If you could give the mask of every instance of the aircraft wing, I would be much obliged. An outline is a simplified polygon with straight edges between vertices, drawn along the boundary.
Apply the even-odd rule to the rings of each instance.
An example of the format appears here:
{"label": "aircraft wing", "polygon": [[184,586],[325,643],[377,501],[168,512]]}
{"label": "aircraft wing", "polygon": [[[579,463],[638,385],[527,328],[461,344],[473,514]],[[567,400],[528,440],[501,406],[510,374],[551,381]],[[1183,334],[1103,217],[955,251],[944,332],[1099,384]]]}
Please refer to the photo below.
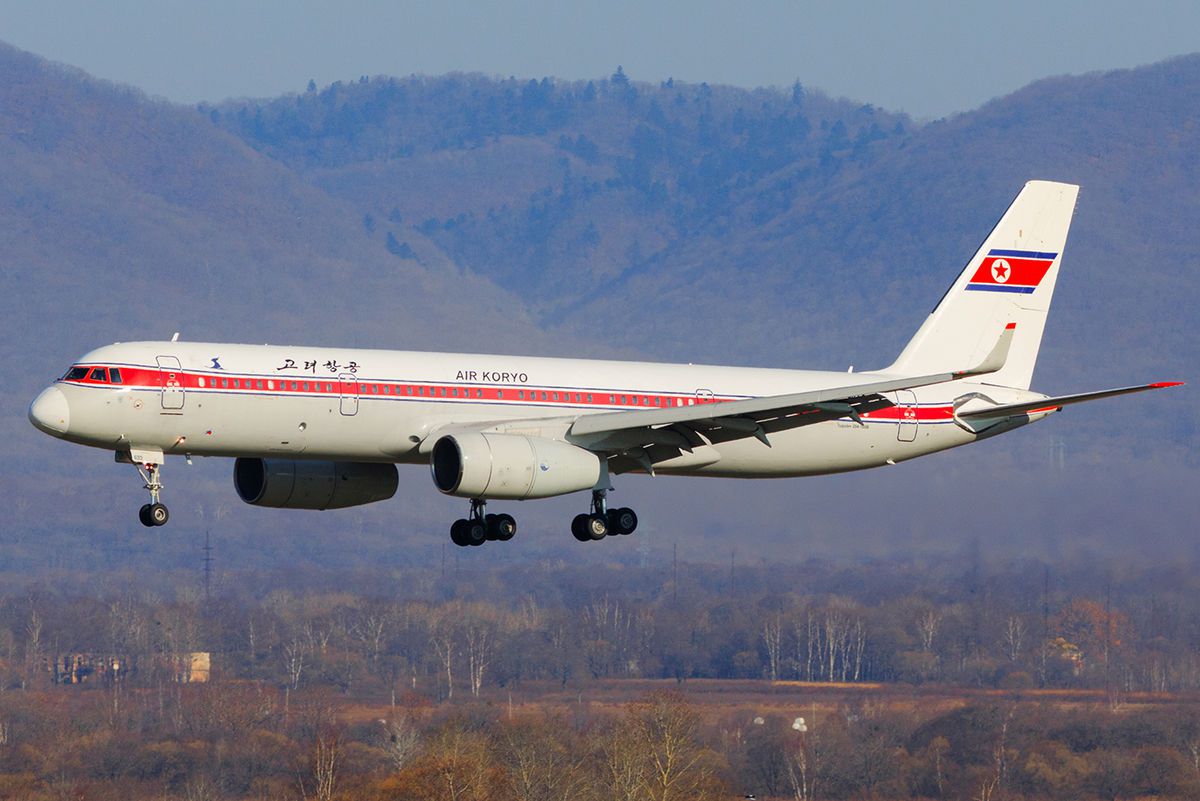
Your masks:
{"label": "aircraft wing", "polygon": [[964,420],[981,419],[1013,416],[1026,413],[1058,410],[1064,406],[1105,398],[1162,388],[1182,385],[1183,382],[1156,382],[1148,384],[1083,393],[1051,397],[1031,401],[998,405],[958,412],[957,416]]}
{"label": "aircraft wing", "polygon": [[860,421],[861,414],[894,406],[882,393],[942,383],[997,371],[1005,365],[1016,325],[1010,323],[1001,333],[992,351],[979,365],[965,370],[860,383],[795,393],[681,407],[598,413],[582,416],[573,423],[567,433],[574,441],[586,441],[588,447],[599,450],[626,450],[637,446],[639,439],[646,445],[664,445],[686,451],[698,446],[753,436],[770,447],[769,433],[845,417]]}
{"label": "aircraft wing", "polygon": [[[753,436],[770,447],[769,434],[802,426],[847,417],[861,423],[861,415],[895,405],[883,393],[953,381],[997,371],[1005,365],[1016,325],[1010,324],[1001,332],[991,353],[978,365],[970,369],[919,376],[899,377],[795,393],[678,407],[590,413],[574,418],[549,418],[542,420],[496,421],[495,427],[527,429],[540,423],[564,426],[567,441],[617,458],[611,466],[615,473],[640,468],[652,473],[654,464],[674,458],[704,446]],[[458,430],[476,431],[494,424],[475,421],[467,424],[451,424],[434,429],[421,443],[421,452],[429,452],[440,437]]]}

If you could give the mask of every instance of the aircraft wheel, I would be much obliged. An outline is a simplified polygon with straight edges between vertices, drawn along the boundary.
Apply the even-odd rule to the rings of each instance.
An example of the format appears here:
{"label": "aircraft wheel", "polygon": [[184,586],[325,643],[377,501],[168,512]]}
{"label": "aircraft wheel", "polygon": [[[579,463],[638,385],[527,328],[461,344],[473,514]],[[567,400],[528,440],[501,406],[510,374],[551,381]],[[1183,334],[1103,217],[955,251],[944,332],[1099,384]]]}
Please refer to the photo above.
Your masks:
{"label": "aircraft wheel", "polygon": [[474,547],[482,545],[487,539],[488,530],[485,521],[478,519],[465,520],[466,524],[463,529],[464,535],[467,545]]}
{"label": "aircraft wheel", "polygon": [[484,517],[485,535],[485,540],[490,541],[494,541],[498,539],[497,525],[496,523],[497,515],[492,514],[488,514]]}
{"label": "aircraft wheel", "polygon": [[595,540],[600,540],[609,534],[609,525],[604,515],[593,514],[587,516],[586,530],[590,539]]}
{"label": "aircraft wheel", "polygon": [[143,526],[149,527],[153,527],[155,524],[150,516],[150,512],[151,504],[144,504],[140,509],[138,514],[139,519]]}
{"label": "aircraft wheel", "polygon": [[505,514],[490,516],[488,527],[489,539],[493,539],[499,541],[508,541],[516,534],[517,526],[515,519],[511,515]]}
{"label": "aircraft wheel", "polygon": [[457,546],[464,547],[469,545],[466,536],[465,529],[469,521],[463,519],[459,519],[454,522],[451,527],[450,532],[452,542]]}
{"label": "aircraft wheel", "polygon": [[632,533],[637,528],[638,520],[636,513],[631,509],[626,507],[608,511],[607,518],[610,533],[621,535],[627,535]]}
{"label": "aircraft wheel", "polygon": [[581,542],[587,542],[591,540],[591,536],[588,532],[589,515],[585,514],[579,514],[574,517],[571,524],[571,532],[576,539]]}
{"label": "aircraft wheel", "polygon": [[166,506],[160,503],[150,504],[147,515],[153,526],[163,526],[169,521],[169,512]]}

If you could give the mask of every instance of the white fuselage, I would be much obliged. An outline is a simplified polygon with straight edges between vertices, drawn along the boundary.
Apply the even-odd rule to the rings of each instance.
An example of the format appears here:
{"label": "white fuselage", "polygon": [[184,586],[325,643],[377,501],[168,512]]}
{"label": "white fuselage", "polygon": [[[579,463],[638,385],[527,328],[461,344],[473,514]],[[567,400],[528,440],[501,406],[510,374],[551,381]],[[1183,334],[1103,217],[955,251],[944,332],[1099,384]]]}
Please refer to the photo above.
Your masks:
{"label": "white fuselage", "polygon": [[[118,368],[121,383],[64,377],[54,385],[65,401],[66,415],[51,433],[73,442],[115,451],[155,447],[167,454],[413,463],[427,463],[430,433],[448,426],[508,423],[508,431],[528,419],[546,437],[546,420],[561,420],[560,439],[573,419],[585,414],[693,405],[799,392],[846,385],[846,373],[489,355],[173,342],[141,342],[104,346],[76,361],[77,368]],[[776,477],[820,474],[880,466],[972,442],[981,437],[954,420],[954,399],[978,391],[999,404],[1044,397],[1028,391],[955,381],[887,395],[897,406],[864,416],[863,425],[845,418],[773,433],[769,445],[751,437],[700,448],[694,453],[655,466],[655,472],[734,477]],[[991,435],[1045,415],[1036,413],[987,432]],[[885,374],[862,374],[853,378],[865,381]]]}

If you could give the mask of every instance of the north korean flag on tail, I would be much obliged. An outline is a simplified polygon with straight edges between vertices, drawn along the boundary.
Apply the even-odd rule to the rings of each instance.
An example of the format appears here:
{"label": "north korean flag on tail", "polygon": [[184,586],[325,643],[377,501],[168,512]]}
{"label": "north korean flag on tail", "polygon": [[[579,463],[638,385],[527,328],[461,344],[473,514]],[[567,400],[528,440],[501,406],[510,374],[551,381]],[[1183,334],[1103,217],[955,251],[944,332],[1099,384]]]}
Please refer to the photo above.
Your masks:
{"label": "north korean flag on tail", "polygon": [[967,291],[985,291],[1029,294],[1034,292],[1053,263],[1058,254],[1054,253],[1013,250],[991,249],[966,286]]}

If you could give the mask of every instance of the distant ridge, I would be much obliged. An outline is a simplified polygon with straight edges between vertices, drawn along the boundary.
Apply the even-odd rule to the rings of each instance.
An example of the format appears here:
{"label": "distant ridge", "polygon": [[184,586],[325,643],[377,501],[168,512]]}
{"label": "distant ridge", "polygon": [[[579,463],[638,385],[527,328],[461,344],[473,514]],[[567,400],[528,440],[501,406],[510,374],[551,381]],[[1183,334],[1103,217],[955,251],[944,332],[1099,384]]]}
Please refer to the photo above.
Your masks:
{"label": "distant ridge", "polygon": [[[1200,55],[1135,69],[1044,80],[969,112],[928,124],[799,86],[780,91],[674,83],[648,86],[617,75],[597,81],[501,80],[472,75],[371,79],[273,99],[183,108],[0,44],[0,307],[14,374],[0,389],[15,522],[50,533],[43,508],[69,506],[52,533],[123,531],[136,490],[125,471],[96,458],[68,464],[24,419],[27,401],[76,355],[102,342],[183,334],[185,338],[644,357],[669,360],[866,369],[890,362],[1021,185],[1030,178],[1067,180],[1083,188],[1033,388],[1060,392],[1153,379],[1199,380],[1200,309]],[[1004,501],[995,485],[1021,494],[1021,514],[1126,547],[1129,519],[1163,530],[1194,518],[1194,502],[1180,489],[1200,479],[1200,410],[1174,397],[1078,413],[1002,451],[985,445],[977,461],[933,463],[914,498],[907,470],[752,490],[631,480],[621,490],[644,494],[643,507],[721,549],[758,520],[789,543],[790,519],[836,551],[870,531],[877,544],[952,536],[933,510],[954,510],[965,496],[981,508]],[[368,513],[371,554],[389,554],[395,518],[441,535],[445,508],[418,470],[404,474],[403,500]],[[225,464],[214,459],[171,486],[188,504],[234,504]],[[314,518],[238,515],[228,523],[252,541],[273,525],[263,549],[300,530],[317,535]],[[1023,540],[997,522],[972,531],[1019,548]],[[1081,481],[1066,507],[1053,488],[1067,477]],[[1052,446],[1073,468],[1053,473],[1043,455]],[[850,488],[872,502],[848,504],[829,488]],[[74,498],[116,498],[97,513]],[[896,508],[921,503],[894,531]],[[1120,514],[1108,503],[1127,490]],[[716,515],[732,503],[746,515]]]}

